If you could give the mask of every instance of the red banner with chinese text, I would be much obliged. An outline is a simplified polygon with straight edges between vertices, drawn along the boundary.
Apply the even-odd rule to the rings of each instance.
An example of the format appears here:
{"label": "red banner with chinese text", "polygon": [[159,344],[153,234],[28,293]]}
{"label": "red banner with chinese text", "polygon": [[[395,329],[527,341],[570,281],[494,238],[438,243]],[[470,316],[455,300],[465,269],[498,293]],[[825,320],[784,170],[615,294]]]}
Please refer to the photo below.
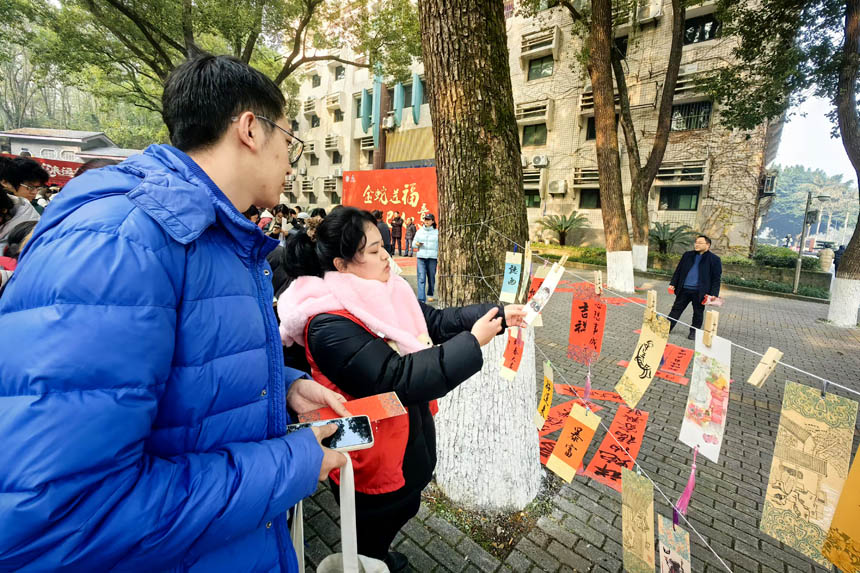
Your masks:
{"label": "red banner with chinese text", "polygon": [[606,313],[606,304],[593,300],[583,300],[574,298],[572,302],[570,328],[569,332],[568,357],[582,364],[591,364],[595,362],[601,351]]}
{"label": "red banner with chinese text", "polygon": [[343,173],[343,191],[342,204],[370,211],[377,209],[383,212],[383,218],[388,223],[394,216],[394,212],[399,211],[404,221],[411,217],[415,219],[416,225],[420,227],[420,221],[425,213],[433,213],[438,218],[437,184],[435,167],[388,169],[357,171],[348,171]]}
{"label": "red banner with chinese text", "polygon": [[[37,162],[50,174],[49,185],[63,186],[73,177],[77,169],[81,167],[82,163],[78,162],[71,162],[52,159],[48,159],[37,157],[29,157]],[[14,158],[19,156],[3,153],[2,156],[10,158]]]}
{"label": "red banner with chinese text", "polygon": [[634,469],[634,461],[638,455],[648,419],[648,412],[631,409],[621,403],[607,433],[583,474],[616,490],[621,491],[622,482],[621,473],[621,468]]}

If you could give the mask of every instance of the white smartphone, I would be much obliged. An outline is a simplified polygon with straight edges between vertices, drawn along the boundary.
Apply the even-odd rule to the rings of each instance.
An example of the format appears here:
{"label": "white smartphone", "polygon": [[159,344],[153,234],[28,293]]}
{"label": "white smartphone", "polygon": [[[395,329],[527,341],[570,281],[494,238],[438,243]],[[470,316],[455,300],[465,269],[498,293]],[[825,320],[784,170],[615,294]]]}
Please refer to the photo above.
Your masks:
{"label": "white smartphone", "polygon": [[374,446],[374,440],[371,423],[367,415],[356,416],[288,425],[287,433],[314,426],[323,426],[329,424],[335,424],[338,428],[333,435],[322,440],[322,445],[328,448],[342,452],[346,452],[366,449]]}

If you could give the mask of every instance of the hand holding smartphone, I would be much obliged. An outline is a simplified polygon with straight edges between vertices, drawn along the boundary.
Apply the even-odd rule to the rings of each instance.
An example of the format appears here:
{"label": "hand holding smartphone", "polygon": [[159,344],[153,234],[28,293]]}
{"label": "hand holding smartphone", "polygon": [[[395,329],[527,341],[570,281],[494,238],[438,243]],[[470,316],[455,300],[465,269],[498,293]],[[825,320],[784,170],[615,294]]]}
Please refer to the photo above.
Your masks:
{"label": "hand holding smartphone", "polygon": [[287,426],[287,433],[301,429],[332,424],[337,426],[337,430],[330,437],[322,439],[321,443],[324,447],[341,452],[355,451],[370,448],[375,444],[369,417],[365,415],[350,417],[295,424]]}

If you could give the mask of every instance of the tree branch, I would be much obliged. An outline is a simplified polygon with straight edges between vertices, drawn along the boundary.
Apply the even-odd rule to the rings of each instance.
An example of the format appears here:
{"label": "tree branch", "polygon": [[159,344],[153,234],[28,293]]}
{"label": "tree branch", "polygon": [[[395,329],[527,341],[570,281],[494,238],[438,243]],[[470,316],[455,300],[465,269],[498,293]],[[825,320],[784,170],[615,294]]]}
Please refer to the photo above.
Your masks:
{"label": "tree branch", "polygon": [[257,3],[257,9],[253,26],[251,28],[241,54],[241,58],[245,63],[249,63],[257,40],[261,32],[262,27],[263,7],[263,2],[261,1]]}
{"label": "tree branch", "polygon": [[182,11],[182,26],[184,46],[183,52],[187,58],[191,58],[201,53],[201,51],[195,43],[192,18],[192,0],[183,0]]}
{"label": "tree branch", "polygon": [[315,10],[322,0],[308,0],[305,5],[306,11],[301,18],[294,37],[292,50],[286,59],[283,67],[274,80],[274,83],[279,86],[299,65],[294,66],[293,63],[298,55],[302,52],[302,41],[305,31],[313,16]]}
{"label": "tree branch", "polygon": [[846,152],[856,172],[860,173],[860,133],[858,129],[857,103],[855,92],[860,61],[858,50],[860,43],[860,0],[847,0],[846,5],[845,28],[845,37],[839,71],[836,101],[838,125]]}
{"label": "tree branch", "polygon": [[[173,63],[171,59],[160,44],[154,39],[150,33],[151,25],[143,18],[138,14],[134,12],[118,0],[106,0],[107,3],[112,6],[134,24],[152,47],[167,69],[172,69]],[[87,4],[94,6],[93,0],[88,0]]]}
{"label": "tree branch", "polygon": [[641,173],[641,167],[640,156],[637,139],[630,109],[629,93],[621,62],[615,50],[613,48],[611,63],[618,90],[620,103],[620,121],[625,140],[625,144],[630,155],[629,166],[632,184],[631,192],[635,192]]}
{"label": "tree branch", "polygon": [[570,0],[561,0],[560,4],[567,9],[574,21],[580,22],[584,22],[584,18],[580,12],[575,8]]}

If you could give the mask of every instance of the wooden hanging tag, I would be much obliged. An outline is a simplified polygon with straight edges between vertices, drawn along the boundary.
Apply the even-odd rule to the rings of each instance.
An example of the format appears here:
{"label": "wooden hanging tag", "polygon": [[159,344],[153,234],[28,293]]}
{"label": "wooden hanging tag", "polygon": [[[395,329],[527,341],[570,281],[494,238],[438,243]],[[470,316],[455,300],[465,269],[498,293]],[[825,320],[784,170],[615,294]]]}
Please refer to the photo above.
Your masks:
{"label": "wooden hanging tag", "polygon": [[560,259],[557,264],[562,268],[567,261],[569,257],[569,255],[563,255]]}
{"label": "wooden hanging tag", "polygon": [[648,290],[647,293],[647,302],[646,307],[645,320],[649,321],[653,321],[656,316],[656,303],[657,295],[656,290]]}
{"label": "wooden hanging tag", "polygon": [[595,293],[599,296],[602,292],[602,271],[598,270],[594,271],[594,275]]}
{"label": "wooden hanging tag", "polygon": [[784,353],[773,347],[769,347],[754,371],[748,379],[748,383],[760,389],[766,380],[774,370],[778,362],[783,356]]}
{"label": "wooden hanging tag", "polygon": [[719,313],[716,311],[707,311],[705,317],[703,331],[703,342],[707,348],[711,346],[713,339],[717,334],[719,319]]}

